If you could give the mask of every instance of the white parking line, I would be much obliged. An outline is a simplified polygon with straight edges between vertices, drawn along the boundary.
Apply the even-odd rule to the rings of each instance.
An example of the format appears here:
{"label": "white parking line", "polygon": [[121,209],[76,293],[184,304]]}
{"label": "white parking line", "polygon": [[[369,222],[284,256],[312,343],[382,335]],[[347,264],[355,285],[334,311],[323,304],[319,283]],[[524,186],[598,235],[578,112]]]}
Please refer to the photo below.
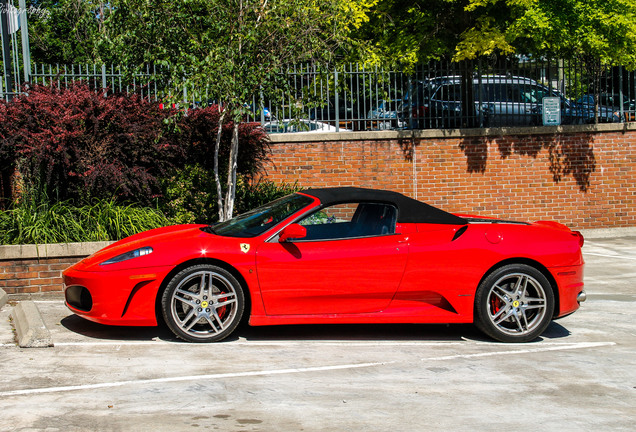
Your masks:
{"label": "white parking line", "polygon": [[485,357],[507,355],[512,355],[533,353],[542,352],[566,350],[592,348],[617,345],[613,342],[590,342],[588,343],[577,343],[569,345],[552,346],[529,349],[493,352],[469,354],[460,354],[449,356],[425,358],[422,361],[435,361],[444,360],[463,359]]}
{"label": "white parking line", "polygon": [[383,365],[392,363],[394,362],[365,363],[316,367],[287,369],[259,371],[253,371],[233,373],[188,376],[135,380],[93,384],[72,386],[53,387],[33,389],[16,390],[14,391],[0,392],[0,397],[60,392],[117,387],[128,385],[137,385],[202,380],[258,376],[274,375],[335,370],[346,369],[363,368]]}
{"label": "white parking line", "polygon": [[[139,385],[217,379],[224,379],[255,376],[269,376],[287,374],[366,368],[374,367],[398,363],[398,360],[388,362],[376,362],[301,368],[253,371],[205,375],[198,375],[122,381],[70,386],[49,387],[8,391],[0,392],[0,397],[27,395],[107,388],[119,387],[129,385]],[[531,349],[516,349],[484,353],[468,354],[462,354],[425,358],[421,361],[433,361],[483,357],[503,355],[514,355],[550,351],[595,348],[615,345],[615,342],[592,342],[588,343],[578,343],[541,346]]]}

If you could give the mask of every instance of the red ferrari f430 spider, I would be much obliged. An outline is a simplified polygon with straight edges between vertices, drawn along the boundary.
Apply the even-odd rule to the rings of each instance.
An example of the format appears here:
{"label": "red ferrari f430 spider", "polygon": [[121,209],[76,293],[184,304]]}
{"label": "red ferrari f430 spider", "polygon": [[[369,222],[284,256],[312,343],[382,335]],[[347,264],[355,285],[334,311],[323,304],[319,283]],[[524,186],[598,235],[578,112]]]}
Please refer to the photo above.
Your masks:
{"label": "red ferrari f430 spider", "polygon": [[394,192],[359,188],[324,188],[295,193],[216,225],[189,225],[171,226],[140,233],[112,244],[64,271],[66,305],[76,314],[98,323],[131,326],[156,326],[161,319],[181,339],[194,342],[220,341],[234,332],[241,320],[248,319],[250,325],[341,323],[473,323],[491,338],[506,342],[526,342],[537,338],[552,320],[573,313],[585,299],[583,280],[582,235],[556,222],[527,223],[452,214]]}

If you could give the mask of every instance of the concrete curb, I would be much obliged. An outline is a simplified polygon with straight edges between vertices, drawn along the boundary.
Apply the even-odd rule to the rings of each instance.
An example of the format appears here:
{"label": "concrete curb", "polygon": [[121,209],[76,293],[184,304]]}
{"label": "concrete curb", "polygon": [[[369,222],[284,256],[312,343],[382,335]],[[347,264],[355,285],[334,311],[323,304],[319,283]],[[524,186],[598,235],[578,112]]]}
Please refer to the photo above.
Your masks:
{"label": "concrete curb", "polygon": [[1,310],[8,301],[8,295],[1,287],[0,290],[0,308]]}
{"label": "concrete curb", "polygon": [[585,229],[579,230],[583,235],[585,239],[615,238],[620,237],[636,236],[636,227],[618,227],[616,228]]}
{"label": "concrete curb", "polygon": [[37,307],[33,301],[20,301],[13,309],[11,315],[16,330],[18,343],[21,348],[35,348],[52,347],[53,344],[50,332],[46,327],[44,323],[41,315]]}

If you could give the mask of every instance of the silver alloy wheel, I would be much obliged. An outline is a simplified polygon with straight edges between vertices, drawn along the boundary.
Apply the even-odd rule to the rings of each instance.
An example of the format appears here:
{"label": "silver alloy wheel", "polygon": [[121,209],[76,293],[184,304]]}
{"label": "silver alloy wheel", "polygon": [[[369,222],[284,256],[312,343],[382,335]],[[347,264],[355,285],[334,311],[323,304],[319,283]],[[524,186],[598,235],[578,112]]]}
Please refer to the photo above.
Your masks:
{"label": "silver alloy wheel", "polygon": [[493,325],[502,333],[513,336],[521,336],[529,334],[543,324],[547,309],[547,300],[546,293],[541,283],[531,276],[524,273],[511,273],[503,276],[494,283],[487,294],[488,317]]}
{"label": "silver alloy wheel", "polygon": [[172,292],[170,300],[170,312],[175,325],[190,338],[197,339],[210,339],[235,326],[237,311],[237,294],[234,284],[227,278],[218,272],[207,270],[201,270],[188,275],[182,280]]}

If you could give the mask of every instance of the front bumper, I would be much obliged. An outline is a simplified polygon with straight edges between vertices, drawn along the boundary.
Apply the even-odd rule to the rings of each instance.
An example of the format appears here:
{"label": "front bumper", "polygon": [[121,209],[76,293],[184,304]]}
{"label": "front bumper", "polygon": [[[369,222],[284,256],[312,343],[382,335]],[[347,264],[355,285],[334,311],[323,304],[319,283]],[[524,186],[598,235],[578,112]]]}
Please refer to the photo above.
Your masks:
{"label": "front bumper", "polygon": [[89,320],[103,324],[127,326],[152,326],[157,325],[156,309],[156,299],[162,282],[173,267],[167,266],[138,269],[101,272],[92,272],[79,270],[73,267],[66,270],[63,274],[66,304],[72,312]]}

